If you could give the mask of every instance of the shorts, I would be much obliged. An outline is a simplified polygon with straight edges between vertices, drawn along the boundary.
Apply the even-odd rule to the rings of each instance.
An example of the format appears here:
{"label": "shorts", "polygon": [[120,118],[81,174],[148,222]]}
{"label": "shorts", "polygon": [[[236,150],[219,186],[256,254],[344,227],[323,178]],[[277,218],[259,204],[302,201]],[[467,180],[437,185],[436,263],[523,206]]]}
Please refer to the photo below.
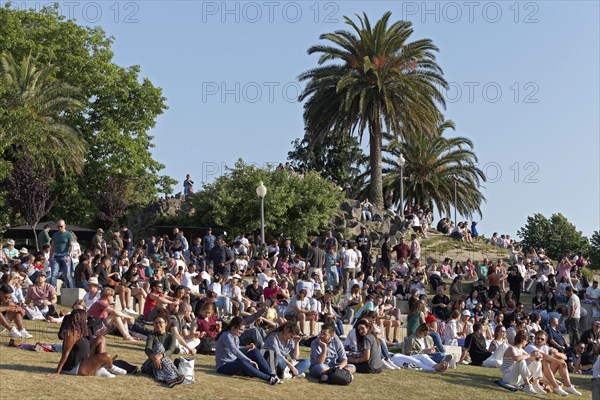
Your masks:
{"label": "shorts", "polygon": [[77,363],[73,369],[69,370],[62,370],[61,372],[62,374],[71,375],[78,375],[78,372],[80,367],[80,363]]}

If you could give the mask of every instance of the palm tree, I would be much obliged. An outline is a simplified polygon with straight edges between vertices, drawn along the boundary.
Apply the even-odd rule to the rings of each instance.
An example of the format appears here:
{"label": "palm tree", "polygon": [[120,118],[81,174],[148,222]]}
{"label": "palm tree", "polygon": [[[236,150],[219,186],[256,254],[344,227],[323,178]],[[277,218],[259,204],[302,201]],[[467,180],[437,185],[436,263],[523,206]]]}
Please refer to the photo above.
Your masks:
{"label": "palm tree", "polygon": [[[464,137],[445,138],[441,136],[446,129],[455,129],[454,121],[448,120],[439,125],[434,135],[418,134],[412,133],[406,136],[406,141],[402,142],[390,135],[386,134],[387,144],[385,148],[386,155],[383,159],[383,184],[385,192],[394,191],[393,200],[399,202],[399,191],[394,189],[399,188],[400,168],[398,160],[401,153],[405,159],[404,174],[404,198],[407,204],[418,205],[423,208],[437,209],[440,214],[449,215],[453,205],[462,216],[470,217],[475,213],[481,216],[481,203],[486,201],[480,190],[481,183],[486,181],[485,173],[477,167],[478,158],[472,150],[473,144],[470,140]],[[455,204],[454,195],[456,183],[457,201]]]}
{"label": "palm tree", "polygon": [[[55,79],[54,74],[58,68],[56,64],[39,67],[35,59],[30,54],[17,63],[11,53],[4,51],[0,58],[0,74],[12,96],[8,103],[8,108],[26,114],[28,123],[25,132],[20,132],[24,142],[28,141],[30,145],[20,149],[35,158],[42,157],[63,171],[72,170],[79,174],[83,172],[84,161],[87,150],[87,143],[76,127],[66,123],[66,114],[79,111],[84,108],[83,104],[73,96],[80,94],[78,89]],[[45,153],[48,157],[39,156]]]}
{"label": "palm tree", "polygon": [[[299,80],[308,82],[298,100],[307,100],[304,106],[305,129],[317,145],[328,135],[350,135],[357,132],[360,139],[368,128],[371,172],[370,187],[370,201],[377,206],[383,205],[381,152],[383,129],[402,137],[413,131],[432,132],[442,118],[438,105],[446,106],[440,90],[447,87],[441,68],[437,65],[435,54],[439,49],[428,39],[407,42],[413,31],[411,22],[399,21],[387,26],[392,12],[388,12],[372,27],[366,14],[357,17],[360,27],[346,16],[345,21],[355,32],[341,30],[321,35],[319,39],[331,41],[334,45],[316,45],[308,48],[308,54],[319,53],[318,67],[300,74]],[[340,63],[327,63],[331,61],[339,61]]]}

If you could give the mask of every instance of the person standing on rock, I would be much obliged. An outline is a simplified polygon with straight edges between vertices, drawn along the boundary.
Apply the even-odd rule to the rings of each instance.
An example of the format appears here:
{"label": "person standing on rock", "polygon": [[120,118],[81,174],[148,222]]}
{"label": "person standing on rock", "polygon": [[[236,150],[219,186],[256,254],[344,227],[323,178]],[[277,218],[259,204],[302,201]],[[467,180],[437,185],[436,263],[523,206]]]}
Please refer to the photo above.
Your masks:
{"label": "person standing on rock", "polygon": [[187,173],[186,178],[183,183],[184,189],[184,196],[187,198],[189,195],[194,193],[193,190],[193,185],[195,183],[191,179],[189,173],[188,175]]}
{"label": "person standing on rock", "polygon": [[391,264],[392,251],[389,244],[389,235],[384,235],[384,241],[381,248],[381,258],[380,273],[387,275],[390,270]]}
{"label": "person standing on rock", "polygon": [[412,234],[411,237],[411,243],[410,247],[411,251],[411,259],[420,259],[421,257],[421,247],[416,234]]}
{"label": "person standing on rock", "polygon": [[358,249],[362,255],[362,263],[361,267],[362,271],[367,271],[371,266],[372,261],[370,253],[372,244],[369,236],[367,232],[365,227],[361,227],[361,234],[357,236],[357,240]]}

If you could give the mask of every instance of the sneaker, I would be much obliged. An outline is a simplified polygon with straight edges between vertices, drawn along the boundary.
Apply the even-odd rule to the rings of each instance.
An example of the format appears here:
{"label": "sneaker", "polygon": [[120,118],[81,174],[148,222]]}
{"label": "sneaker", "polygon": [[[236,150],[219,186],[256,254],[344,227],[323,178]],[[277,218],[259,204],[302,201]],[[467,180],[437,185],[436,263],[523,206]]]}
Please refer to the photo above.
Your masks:
{"label": "sneaker", "polygon": [[22,338],[22,337],[21,333],[17,330],[17,328],[13,326],[10,331],[9,334],[9,338]]}
{"label": "sneaker", "polygon": [[557,386],[557,387],[553,389],[553,393],[556,394],[563,396],[567,396],[569,394],[559,386]]}
{"label": "sneaker", "polygon": [[345,340],[347,337],[347,335],[341,335],[338,337],[342,340]]}
{"label": "sneaker", "polygon": [[449,362],[450,364],[453,359],[454,358],[452,354],[447,354],[449,355],[446,355],[443,361]]}
{"label": "sneaker", "polygon": [[461,363],[459,364],[465,365],[469,365],[469,362],[467,360],[463,360],[459,362]]}
{"label": "sneaker", "polygon": [[268,383],[272,385],[279,384],[283,383],[284,382],[275,375],[272,375],[269,380]]}
{"label": "sneaker", "polygon": [[569,387],[565,387],[564,391],[571,394],[579,396],[583,395],[582,394],[582,393],[575,389],[576,388],[572,385]]}
{"label": "sneaker", "polygon": [[522,389],[521,390],[527,393],[536,394],[538,394],[537,393],[533,387],[533,386],[529,384],[530,385],[524,385]]}
{"label": "sneaker", "polygon": [[128,313],[130,314],[139,315],[139,313],[133,309],[128,309]]}
{"label": "sneaker", "polygon": [[115,378],[115,375],[111,373],[103,367],[99,368],[101,369],[98,369],[95,375],[98,376],[109,378]]}
{"label": "sneaker", "polygon": [[532,386],[537,393],[542,394],[547,394],[546,390],[538,383]]}
{"label": "sneaker", "polygon": [[118,375],[126,375],[127,373],[127,371],[121,368],[114,365],[109,369],[108,370],[111,374]]}
{"label": "sneaker", "polygon": [[167,382],[166,386],[169,388],[173,388],[175,386],[183,383],[185,379],[184,375],[178,375],[177,378],[176,378],[171,381]]}
{"label": "sneaker", "polygon": [[22,329],[20,332],[22,338],[26,339],[30,339],[33,338],[33,335],[29,334],[26,330],[27,329]]}
{"label": "sneaker", "polygon": [[294,378],[304,378],[307,376],[305,375],[307,374],[303,373],[298,375]]}
{"label": "sneaker", "polygon": [[385,370],[393,370],[396,369],[392,367],[388,361],[384,360],[382,360],[382,369]]}

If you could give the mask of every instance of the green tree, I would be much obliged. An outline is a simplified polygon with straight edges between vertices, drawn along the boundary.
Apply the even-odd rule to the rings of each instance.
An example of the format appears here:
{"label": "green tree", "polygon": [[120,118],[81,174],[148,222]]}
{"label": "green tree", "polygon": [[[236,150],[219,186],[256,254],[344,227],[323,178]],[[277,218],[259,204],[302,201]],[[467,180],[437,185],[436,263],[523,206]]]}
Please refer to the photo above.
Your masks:
{"label": "green tree", "polygon": [[164,194],[166,199],[170,194],[174,193],[173,192],[173,188],[178,182],[177,180],[169,176],[165,175],[159,177],[158,184],[158,192]]}
{"label": "green tree", "polygon": [[599,231],[594,231],[590,240],[590,251],[589,249],[590,257],[590,263],[592,267],[596,269],[600,268],[600,235]]}
{"label": "green tree", "polygon": [[83,103],[76,98],[80,90],[53,78],[59,67],[55,64],[42,66],[29,54],[18,63],[10,52],[4,51],[0,57],[1,76],[8,88],[7,111],[20,111],[26,114],[19,117],[27,119],[27,123],[14,125],[10,133],[20,140],[17,141],[2,154],[3,158],[17,160],[26,154],[38,160],[43,159],[65,172],[71,170],[80,175],[83,171],[84,160],[87,150],[87,144],[73,122],[66,118],[67,114],[84,110]]}
{"label": "green tree", "polygon": [[[442,138],[444,130],[456,128],[452,120],[447,120],[440,124],[436,130],[435,134],[413,133],[406,135],[406,141],[402,142],[390,135],[386,135],[387,143],[384,150],[383,184],[385,193],[393,191],[393,202],[399,202],[400,168],[398,160],[401,153],[406,160],[403,170],[404,184],[404,199],[407,204],[418,205],[423,208],[437,209],[440,214],[449,215],[452,207],[456,207],[459,214],[468,217],[476,213],[481,216],[481,204],[486,200],[481,191],[481,183],[486,181],[485,175],[477,166],[478,159],[473,150],[473,143],[466,137]],[[456,202],[454,192],[456,183]]]}
{"label": "green tree", "polygon": [[327,226],[343,198],[343,193],[315,171],[309,171],[303,176],[293,174],[281,169],[274,170],[260,169],[239,160],[233,168],[210,184],[205,185],[203,189],[195,194],[192,200],[200,226],[217,226],[223,228],[233,237],[241,232],[257,232],[260,227],[260,201],[255,193],[258,182],[263,181],[268,190],[265,200],[265,232],[272,237],[282,236],[292,239],[298,247],[306,244],[309,235],[318,233]]}
{"label": "green tree", "polygon": [[360,167],[361,161],[364,157],[358,141],[353,136],[331,135],[324,137],[323,142],[318,145],[311,141],[310,135],[306,135],[302,140],[296,139],[292,144],[294,148],[288,154],[288,158],[296,170],[313,170],[321,173],[322,176],[333,181],[341,188],[353,188],[356,179],[360,172]]}
{"label": "green tree", "polygon": [[371,172],[370,187],[370,201],[377,206],[383,206],[382,171],[382,134],[384,128],[398,136],[403,136],[411,132],[433,132],[442,117],[437,105],[446,106],[440,88],[448,88],[441,69],[437,64],[435,54],[438,50],[431,40],[425,39],[407,42],[413,32],[412,23],[405,21],[398,21],[387,26],[392,12],[386,12],[380,20],[372,27],[366,14],[358,17],[359,26],[348,17],[343,17],[354,32],[342,30],[321,35],[320,39],[329,41],[334,45],[314,45],[307,50],[309,54],[320,53],[319,66],[301,74],[298,80],[308,82],[300,97],[300,101],[306,100],[304,107],[305,130],[311,135],[311,141],[321,143],[324,137],[331,134],[342,135],[357,133],[362,140],[363,132],[368,131]]}
{"label": "green tree", "polygon": [[547,255],[555,260],[559,260],[567,254],[569,255],[580,251],[586,253],[589,247],[589,241],[581,232],[560,213],[555,213],[548,219],[541,214],[537,213],[532,217],[528,217],[526,225],[519,230],[517,234],[522,240],[524,247],[537,249],[544,248]]}
{"label": "green tree", "polygon": [[63,115],[67,124],[78,128],[88,145],[88,151],[83,168],[83,175],[71,174],[57,177],[54,188],[60,196],[52,212],[57,215],[69,215],[69,220],[79,224],[92,223],[98,210],[96,199],[109,175],[117,173],[135,188],[128,200],[130,206],[146,203],[157,195],[158,173],[164,166],[153,158],[151,151],[154,146],[149,130],[155,126],[157,117],[167,108],[161,89],[154,86],[148,79],[140,76],[140,66],[123,67],[114,63],[111,47],[114,39],[106,36],[101,27],[83,27],[58,15],[57,6],[45,8],[39,12],[14,10],[0,7],[0,51],[10,51],[17,61],[33,53],[41,65],[58,65],[54,78],[66,85],[81,88],[80,97],[85,109]]}

